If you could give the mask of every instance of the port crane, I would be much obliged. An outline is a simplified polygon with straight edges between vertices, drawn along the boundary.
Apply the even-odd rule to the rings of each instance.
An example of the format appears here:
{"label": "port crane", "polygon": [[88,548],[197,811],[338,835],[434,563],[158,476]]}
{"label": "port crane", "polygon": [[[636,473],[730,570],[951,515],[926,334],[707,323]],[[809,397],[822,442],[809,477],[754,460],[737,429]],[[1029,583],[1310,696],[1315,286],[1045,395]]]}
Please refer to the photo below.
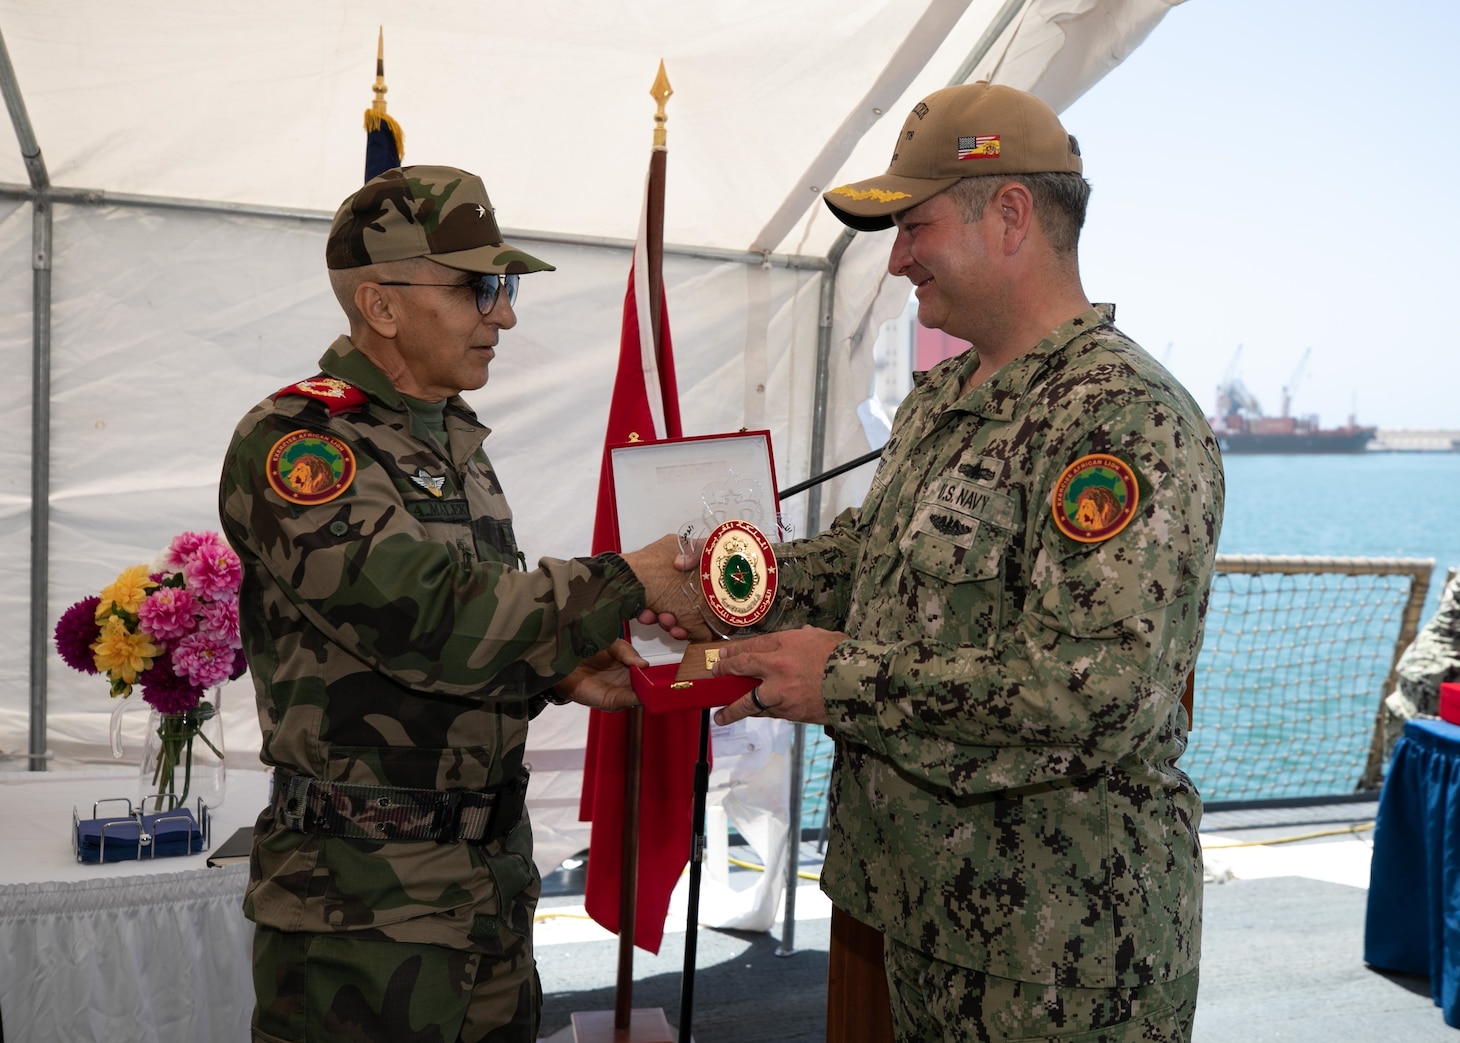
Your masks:
{"label": "port crane", "polygon": [[1305,373],[1306,367],[1312,350],[1311,346],[1305,349],[1293,373],[1282,389],[1282,407],[1281,416],[1287,418],[1290,414],[1290,404]]}
{"label": "port crane", "polygon": [[1261,404],[1236,375],[1239,361],[1244,345],[1238,344],[1217,391],[1217,411],[1219,419],[1238,414],[1247,417],[1262,416]]}

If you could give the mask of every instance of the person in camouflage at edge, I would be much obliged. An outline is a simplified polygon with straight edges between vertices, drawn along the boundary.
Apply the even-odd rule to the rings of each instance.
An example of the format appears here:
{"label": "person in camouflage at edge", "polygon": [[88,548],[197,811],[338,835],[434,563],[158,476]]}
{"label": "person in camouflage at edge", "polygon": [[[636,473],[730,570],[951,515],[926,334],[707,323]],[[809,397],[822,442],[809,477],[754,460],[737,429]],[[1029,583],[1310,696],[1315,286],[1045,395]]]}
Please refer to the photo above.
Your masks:
{"label": "person in camouflage at edge", "polygon": [[1442,591],[1437,611],[1419,632],[1403,653],[1396,666],[1398,690],[1387,702],[1394,713],[1394,704],[1398,701],[1400,724],[1418,714],[1434,716],[1439,714],[1439,690],[1442,683],[1460,681],[1460,571],[1448,579]]}
{"label": "person in camouflage at edge", "polygon": [[326,250],[331,283],[350,323],[320,361],[321,372],[262,401],[238,425],[223,467],[219,502],[224,531],[245,565],[240,618],[263,733],[262,760],[274,768],[273,800],[257,821],[244,911],[255,923],[255,1041],[535,1041],[541,1004],[530,931],[539,885],[524,802],[527,722],[550,702],[577,701],[610,709],[635,704],[626,664],[643,662],[619,637],[625,619],[656,620],[647,605],[679,588],[679,576],[644,553],[543,561],[527,572],[501,487],[481,444],[488,433],[458,392],[483,386],[500,332],[514,327],[517,278],[552,267],[503,242],[485,188],[475,175],[449,167],[415,166],[385,171],[343,202],[335,217]]}
{"label": "person in camouflage at edge", "polygon": [[970,341],[973,349],[916,376],[861,509],[844,512],[824,534],[777,547],[779,632],[750,638],[723,652],[716,672],[762,677],[759,690],[719,711],[719,724],[757,713],[828,726],[837,750],[831,789],[833,831],[821,883],[836,906],[883,933],[893,1024],[899,1040],[1188,1040],[1197,992],[1202,886],[1198,792],[1177,765],[1190,726],[1179,700],[1199,649],[1225,495],[1219,451],[1201,411],[1171,375],[1113,325],[1114,307],[1087,302],[1075,250],[1088,196],[1077,146],[1048,107],[1027,93],[981,83],[934,92],[908,115],[887,175],[824,193],[837,218],[857,230],[897,227],[888,269],[914,283],[921,323]]}

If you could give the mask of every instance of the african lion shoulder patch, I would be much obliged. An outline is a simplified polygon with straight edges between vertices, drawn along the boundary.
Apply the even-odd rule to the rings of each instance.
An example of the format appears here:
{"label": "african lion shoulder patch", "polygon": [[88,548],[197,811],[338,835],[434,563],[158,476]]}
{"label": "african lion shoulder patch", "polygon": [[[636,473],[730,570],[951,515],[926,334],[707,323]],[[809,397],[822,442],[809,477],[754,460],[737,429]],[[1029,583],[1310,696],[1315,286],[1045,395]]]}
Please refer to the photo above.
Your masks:
{"label": "african lion shoulder patch", "polygon": [[1053,518],[1060,531],[1070,538],[1083,543],[1101,542],[1121,532],[1135,516],[1139,498],[1139,490],[1135,472],[1123,461],[1106,453],[1083,456],[1064,469],[1056,483],[1052,497]]}
{"label": "african lion shoulder patch", "polygon": [[338,497],[348,489],[355,475],[356,463],[352,451],[345,442],[329,434],[305,430],[296,430],[279,439],[269,452],[265,468],[270,485],[279,496],[291,503],[308,506],[326,503]]}

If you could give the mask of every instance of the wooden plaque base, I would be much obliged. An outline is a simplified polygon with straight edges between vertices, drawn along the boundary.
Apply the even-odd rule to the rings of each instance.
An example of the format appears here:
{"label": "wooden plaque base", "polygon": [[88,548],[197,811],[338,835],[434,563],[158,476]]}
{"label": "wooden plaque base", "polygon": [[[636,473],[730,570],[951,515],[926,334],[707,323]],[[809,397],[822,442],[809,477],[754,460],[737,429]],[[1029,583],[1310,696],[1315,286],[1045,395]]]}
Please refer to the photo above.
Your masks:
{"label": "wooden plaque base", "polygon": [[882,955],[884,941],[881,932],[863,923],[833,905],[832,909],[827,998],[827,1039],[847,1043],[892,1043],[894,1038],[887,981]]}
{"label": "wooden plaque base", "polygon": [[572,1043],[675,1043],[677,1036],[670,1026],[662,1008],[640,1008],[630,1011],[630,1024],[627,1030],[617,1031],[614,1026],[615,1012],[611,1010],[573,1013],[571,1019]]}

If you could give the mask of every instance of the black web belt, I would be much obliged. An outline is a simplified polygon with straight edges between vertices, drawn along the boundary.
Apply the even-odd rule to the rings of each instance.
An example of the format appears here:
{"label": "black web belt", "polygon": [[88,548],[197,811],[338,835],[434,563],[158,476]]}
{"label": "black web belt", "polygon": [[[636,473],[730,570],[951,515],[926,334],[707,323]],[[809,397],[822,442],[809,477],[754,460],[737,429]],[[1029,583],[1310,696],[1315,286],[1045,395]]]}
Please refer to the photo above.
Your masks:
{"label": "black web belt", "polygon": [[280,823],[289,829],[321,836],[389,841],[489,842],[509,833],[522,818],[529,776],[526,770],[504,785],[491,791],[432,790],[327,782],[276,770],[273,791],[273,808]]}

